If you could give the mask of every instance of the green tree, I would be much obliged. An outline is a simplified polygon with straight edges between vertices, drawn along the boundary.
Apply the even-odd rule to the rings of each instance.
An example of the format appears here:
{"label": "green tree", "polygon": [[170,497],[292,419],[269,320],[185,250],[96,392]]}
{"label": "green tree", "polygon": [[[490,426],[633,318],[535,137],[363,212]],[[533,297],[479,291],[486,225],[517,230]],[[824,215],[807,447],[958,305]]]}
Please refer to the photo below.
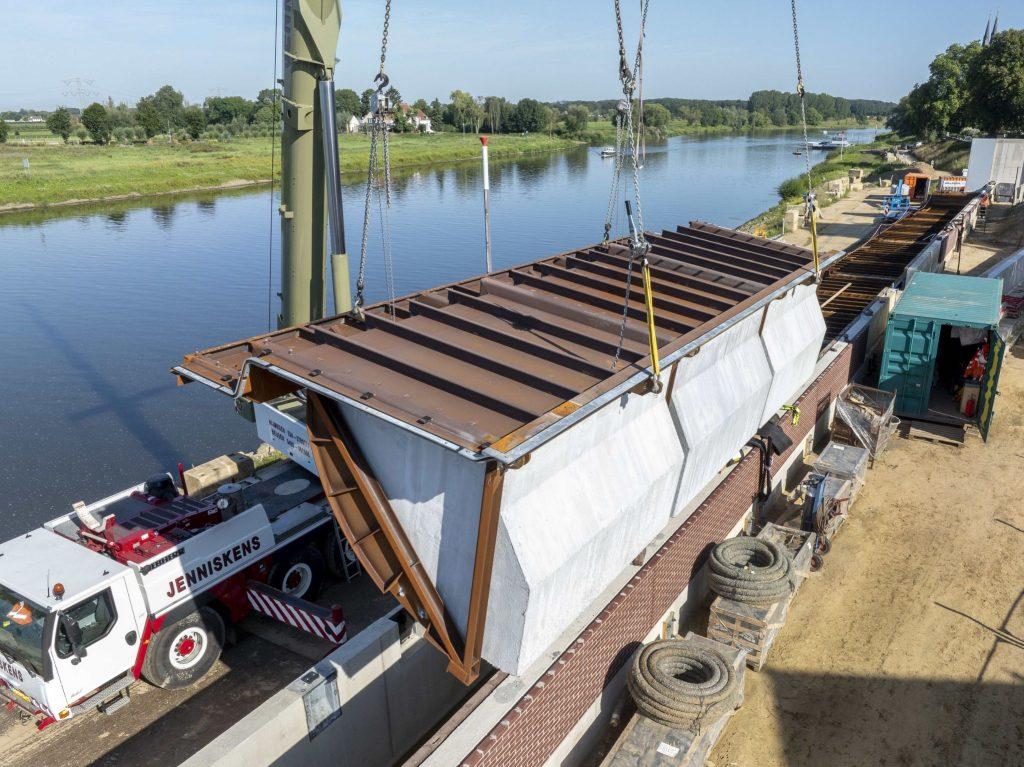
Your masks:
{"label": "green tree", "polygon": [[238,121],[248,124],[252,122],[258,108],[256,103],[239,96],[229,96],[227,97],[209,97],[204,102],[203,109],[208,123],[218,125],[229,125]]}
{"label": "green tree", "polygon": [[161,131],[162,124],[160,115],[155,105],[150,101],[143,99],[138,102],[135,115],[137,126],[143,130],[146,138],[151,138],[156,135]]}
{"label": "green tree", "polygon": [[206,116],[204,110],[197,106],[190,106],[184,110],[183,117],[184,126],[190,138],[194,141],[199,139],[206,127],[207,123]]}
{"label": "green tree", "polygon": [[645,125],[651,128],[660,129],[666,127],[671,119],[671,115],[668,109],[663,105],[656,103],[644,103],[644,121]]}
{"label": "green tree", "polygon": [[971,62],[968,79],[976,127],[989,132],[1024,132],[1024,29],[1012,29],[994,35],[990,43],[979,51]]}
{"label": "green tree", "polygon": [[372,100],[375,90],[370,87],[362,92],[360,99],[361,110],[360,114],[364,116],[370,113],[371,110]]}
{"label": "green tree", "polygon": [[9,127],[7,123],[4,119],[0,118],[0,143],[6,143],[8,139],[9,131]]}
{"label": "green tree", "polygon": [[361,115],[366,113],[361,111],[362,107],[361,99],[355,91],[351,89],[345,88],[337,91],[335,99],[336,110],[339,114],[344,112],[350,115]]}
{"label": "green tree", "polygon": [[393,85],[386,90],[385,95],[392,110],[398,110],[402,103],[402,95]]}
{"label": "green tree", "polygon": [[445,121],[459,130],[477,132],[482,125],[484,117],[483,109],[469,93],[461,90],[456,90],[451,93],[451,102],[448,107],[448,115]]}
{"label": "green tree", "polygon": [[72,129],[72,121],[70,113],[65,107],[60,106],[46,118],[46,123],[47,129],[53,134],[58,136],[66,143],[71,135]]}
{"label": "green tree", "polygon": [[184,95],[169,85],[165,85],[153,94],[144,97],[137,102],[136,113],[137,122],[145,128],[147,136],[151,137],[161,132],[172,132],[183,125]]}
{"label": "green tree", "polygon": [[525,98],[517,103],[511,115],[510,129],[517,132],[541,132],[547,129],[548,109],[543,104],[533,99]]}
{"label": "green tree", "polygon": [[824,118],[820,112],[814,106],[807,108],[806,112],[807,122],[810,125],[818,125],[822,123]]}
{"label": "green tree", "polygon": [[110,117],[105,107],[99,103],[92,103],[81,113],[81,121],[83,126],[88,132],[92,140],[98,144],[105,144],[109,142],[112,128]]}
{"label": "green tree", "polygon": [[500,133],[503,129],[503,119],[505,115],[505,108],[508,102],[503,97],[495,96],[489,96],[484,98],[483,107],[485,115],[485,122],[488,132],[493,133]]}
{"label": "green tree", "polygon": [[585,105],[577,104],[569,107],[566,113],[565,122],[566,130],[572,133],[580,133],[586,130],[590,115],[589,110]]}
{"label": "green tree", "polygon": [[253,119],[255,123],[263,127],[271,126],[280,120],[280,103],[281,91],[277,88],[272,89],[262,89],[258,95],[255,104],[256,108]]}

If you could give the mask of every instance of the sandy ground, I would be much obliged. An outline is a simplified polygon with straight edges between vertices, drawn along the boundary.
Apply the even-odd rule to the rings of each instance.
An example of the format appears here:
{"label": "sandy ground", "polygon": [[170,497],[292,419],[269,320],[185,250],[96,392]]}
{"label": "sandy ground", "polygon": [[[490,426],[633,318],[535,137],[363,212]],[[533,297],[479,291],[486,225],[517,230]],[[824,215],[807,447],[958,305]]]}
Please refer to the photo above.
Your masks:
{"label": "sandy ground", "polygon": [[[822,209],[818,222],[819,252],[839,251],[847,248],[855,242],[873,233],[882,220],[882,207],[888,188],[882,188],[874,183],[866,186],[861,190],[852,191],[845,197]],[[783,241],[802,247],[810,247],[811,239],[809,229],[800,229],[782,236]]]}
{"label": "sandy ground", "polygon": [[[821,573],[811,577],[800,592],[764,670],[747,675],[746,700],[712,753],[714,767],[913,765],[1024,765],[1024,345],[1021,341],[1005,358],[990,441],[984,444],[975,432],[961,449],[897,438],[869,473],[867,484]],[[994,209],[989,225],[970,239],[962,258],[962,272],[979,273],[995,260],[1019,248],[1024,228],[1024,210]]]}

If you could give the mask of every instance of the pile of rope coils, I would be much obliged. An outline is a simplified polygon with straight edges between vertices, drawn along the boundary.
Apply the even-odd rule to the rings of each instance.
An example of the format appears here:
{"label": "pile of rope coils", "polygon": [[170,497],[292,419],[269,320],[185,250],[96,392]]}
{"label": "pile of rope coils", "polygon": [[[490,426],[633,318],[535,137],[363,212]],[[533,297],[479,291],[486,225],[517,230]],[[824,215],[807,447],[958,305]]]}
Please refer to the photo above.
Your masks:
{"label": "pile of rope coils", "polygon": [[792,562],[788,553],[776,543],[760,538],[742,536],[728,539],[715,546],[710,555],[710,587],[714,593],[731,600],[755,606],[768,606],[788,597],[794,587]]}
{"label": "pile of rope coils", "polygon": [[684,727],[699,735],[704,721],[713,724],[724,715],[738,707],[741,701],[739,680],[733,666],[717,651],[698,646],[684,640],[671,639],[656,641],[642,648],[635,656],[628,680],[628,688],[640,714],[658,723],[671,727]]}

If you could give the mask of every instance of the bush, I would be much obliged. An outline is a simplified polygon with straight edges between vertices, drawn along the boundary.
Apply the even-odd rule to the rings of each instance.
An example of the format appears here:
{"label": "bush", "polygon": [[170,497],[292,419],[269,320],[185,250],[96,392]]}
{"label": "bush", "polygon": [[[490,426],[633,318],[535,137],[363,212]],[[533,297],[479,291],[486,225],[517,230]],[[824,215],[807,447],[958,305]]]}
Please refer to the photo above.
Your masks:
{"label": "bush", "polygon": [[75,132],[75,136],[80,140],[78,141],[83,143],[88,139],[89,135],[88,131],[83,127],[79,127]]}
{"label": "bush", "polygon": [[803,198],[806,193],[806,178],[799,176],[784,181],[778,186],[777,191],[780,197],[784,200],[795,198]]}

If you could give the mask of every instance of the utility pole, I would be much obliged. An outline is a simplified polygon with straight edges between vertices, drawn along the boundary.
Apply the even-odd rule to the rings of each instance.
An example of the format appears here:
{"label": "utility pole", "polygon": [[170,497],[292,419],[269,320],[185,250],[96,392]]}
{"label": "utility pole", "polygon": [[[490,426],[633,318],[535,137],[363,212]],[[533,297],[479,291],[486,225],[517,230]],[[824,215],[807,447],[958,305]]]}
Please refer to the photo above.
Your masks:
{"label": "utility pole", "polygon": [[485,248],[485,261],[487,274],[493,271],[492,263],[490,217],[489,192],[490,187],[489,180],[489,160],[488,137],[482,135],[480,139],[482,146],[483,186],[484,214]]}
{"label": "utility pole", "polygon": [[[331,202],[338,208],[330,217],[341,227],[340,195],[334,171],[329,170],[324,158],[331,155],[331,143],[335,165],[337,156],[337,136],[334,130],[333,86],[321,89],[321,83],[332,83],[341,21],[340,0],[283,0],[283,35],[281,172],[282,312],[278,319],[278,327],[288,327],[309,322],[324,316],[326,300],[325,295],[328,205],[327,184],[332,183],[338,196],[331,194]],[[335,275],[335,300],[338,311],[345,311],[351,306],[347,288],[348,266],[343,234],[339,230],[336,236],[332,234],[331,260]],[[327,96],[332,103],[325,106]],[[333,252],[339,246],[343,252]]]}

